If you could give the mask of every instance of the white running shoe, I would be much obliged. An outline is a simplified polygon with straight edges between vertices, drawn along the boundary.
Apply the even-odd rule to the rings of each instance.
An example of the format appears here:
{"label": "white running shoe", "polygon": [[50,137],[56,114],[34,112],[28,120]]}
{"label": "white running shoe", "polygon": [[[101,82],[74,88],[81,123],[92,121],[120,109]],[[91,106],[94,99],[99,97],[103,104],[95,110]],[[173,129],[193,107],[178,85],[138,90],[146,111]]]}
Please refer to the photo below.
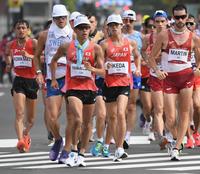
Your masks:
{"label": "white running shoe", "polygon": [[149,141],[155,141],[156,140],[154,134],[154,132],[150,132],[148,138]]}
{"label": "white running shoe", "polygon": [[124,150],[123,148],[118,148],[115,152],[115,154],[113,160],[114,162],[118,162],[123,161],[121,160],[128,157],[128,155]]}
{"label": "white running shoe", "polygon": [[177,149],[173,149],[171,152],[171,160],[174,161],[179,161],[180,160],[179,155],[179,150]]}
{"label": "white running shoe", "polygon": [[78,153],[76,152],[70,152],[67,159],[66,158],[65,164],[70,167],[78,166],[77,165]]}
{"label": "white running shoe", "polygon": [[81,167],[86,167],[85,158],[84,156],[80,155],[78,155],[78,157],[77,161],[76,166]]}

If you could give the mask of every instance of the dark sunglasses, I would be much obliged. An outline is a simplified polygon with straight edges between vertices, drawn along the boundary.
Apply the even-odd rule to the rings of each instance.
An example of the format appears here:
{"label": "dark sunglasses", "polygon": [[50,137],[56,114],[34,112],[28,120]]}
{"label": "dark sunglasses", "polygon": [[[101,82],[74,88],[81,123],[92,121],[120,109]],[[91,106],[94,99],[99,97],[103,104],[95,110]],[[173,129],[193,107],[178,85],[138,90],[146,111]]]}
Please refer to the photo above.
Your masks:
{"label": "dark sunglasses", "polygon": [[166,21],[164,20],[155,20],[156,23],[164,23]]}
{"label": "dark sunglasses", "polygon": [[135,21],[128,18],[126,18],[122,20],[125,22],[133,23]]}
{"label": "dark sunglasses", "polygon": [[155,27],[153,24],[149,24],[148,23],[147,28],[152,29],[156,28]]}
{"label": "dark sunglasses", "polygon": [[183,19],[184,19],[188,16],[186,15],[182,15],[178,16],[174,16],[174,17],[176,20]]}
{"label": "dark sunglasses", "polygon": [[59,17],[55,17],[53,18],[57,20],[62,19],[66,19],[68,17],[66,16],[57,16]]}
{"label": "dark sunglasses", "polygon": [[80,25],[76,27],[78,30],[85,30],[83,29],[89,30],[90,28],[90,26],[88,25]]}
{"label": "dark sunglasses", "polygon": [[193,22],[186,22],[187,27],[188,25],[191,26],[195,25],[195,23]]}

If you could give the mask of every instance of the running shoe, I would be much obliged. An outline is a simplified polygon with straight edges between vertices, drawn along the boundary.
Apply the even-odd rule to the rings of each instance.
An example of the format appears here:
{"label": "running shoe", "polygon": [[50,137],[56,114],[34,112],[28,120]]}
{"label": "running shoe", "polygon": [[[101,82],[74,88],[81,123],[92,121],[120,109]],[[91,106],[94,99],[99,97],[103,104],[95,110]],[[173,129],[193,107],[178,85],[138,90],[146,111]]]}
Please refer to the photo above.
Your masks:
{"label": "running shoe", "polygon": [[25,153],[26,152],[25,147],[24,139],[20,139],[22,140],[19,140],[17,144],[17,148],[20,153]]}
{"label": "running shoe", "polygon": [[92,147],[90,151],[93,156],[99,156],[101,153],[103,145],[102,142],[97,141]]}
{"label": "running shoe", "polygon": [[179,155],[179,150],[177,149],[173,149],[171,152],[171,161],[179,161],[180,159],[179,157],[180,153]]}
{"label": "running shoe", "polygon": [[25,147],[25,151],[28,152],[30,151],[31,144],[31,140],[30,135],[24,135],[23,140],[24,138]]}
{"label": "running shoe", "polygon": [[130,136],[126,136],[123,143],[123,147],[124,149],[128,149],[130,144]]}
{"label": "running shoe", "polygon": [[50,160],[53,161],[57,160],[59,153],[63,146],[63,139],[61,138],[57,140],[55,140],[54,144],[51,149],[49,155]]}
{"label": "running shoe", "polygon": [[187,138],[187,144],[186,142],[185,147],[189,149],[190,148],[194,148],[194,144],[193,139],[191,139]]}
{"label": "running shoe", "polygon": [[102,151],[103,158],[104,157],[109,157],[110,155],[109,148],[105,146],[103,146]]}
{"label": "running shoe", "polygon": [[123,145],[124,150],[125,149],[129,149],[129,144],[127,140],[124,140]]}
{"label": "running shoe", "polygon": [[151,131],[152,125],[152,117],[150,117],[150,121],[149,123],[146,119],[144,126],[143,127],[143,134],[145,135],[149,135]]}
{"label": "running shoe", "polygon": [[166,145],[169,143],[166,137],[162,137],[160,143],[159,142],[160,150],[162,150],[166,149]]}
{"label": "running shoe", "polygon": [[156,140],[154,134],[155,133],[150,131],[149,135],[148,136],[148,140],[151,141],[155,141]]}
{"label": "running shoe", "polygon": [[119,162],[123,159],[128,157],[128,155],[124,150],[123,148],[119,148],[121,149],[117,149],[115,152],[115,154],[113,160],[115,162]]}
{"label": "running shoe", "polygon": [[86,167],[85,158],[84,156],[79,154],[77,159],[76,166],[81,167]]}
{"label": "running shoe", "polygon": [[140,117],[139,121],[139,125],[142,129],[143,128],[146,120],[143,114],[141,114]]}
{"label": "running shoe", "polygon": [[196,146],[200,147],[200,135],[197,131],[196,133],[193,133],[193,137],[195,142],[195,146]]}
{"label": "running shoe", "polygon": [[58,162],[60,164],[65,164],[66,160],[68,157],[69,153],[64,149],[63,149],[59,157]]}
{"label": "running shoe", "polygon": [[68,155],[68,157],[65,162],[67,166],[72,167],[77,166],[78,154],[77,152],[71,151]]}

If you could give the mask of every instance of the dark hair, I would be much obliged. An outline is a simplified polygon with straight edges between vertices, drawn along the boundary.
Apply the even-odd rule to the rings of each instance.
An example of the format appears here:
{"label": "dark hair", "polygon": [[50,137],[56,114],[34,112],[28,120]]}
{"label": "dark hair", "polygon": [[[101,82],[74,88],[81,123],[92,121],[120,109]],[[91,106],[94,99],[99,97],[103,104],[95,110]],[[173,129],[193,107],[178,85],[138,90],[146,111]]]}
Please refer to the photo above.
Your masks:
{"label": "dark hair", "polygon": [[88,18],[89,19],[92,17],[94,17],[96,21],[96,16],[94,14],[88,13],[86,15]]}
{"label": "dark hair", "polygon": [[146,18],[144,22],[144,26],[147,27],[149,23],[149,21],[152,21],[150,20],[154,21],[153,17],[149,17],[147,18]]}
{"label": "dark hair", "polygon": [[52,20],[51,19],[47,21],[44,23],[44,30],[48,29],[51,24],[52,24]]}
{"label": "dark hair", "polygon": [[14,23],[13,28],[14,28],[19,24],[24,24],[28,27],[26,28],[30,28],[29,22],[28,21],[23,19],[20,19],[18,20]]}
{"label": "dark hair", "polygon": [[183,4],[178,4],[172,8],[172,12],[174,15],[174,11],[178,11],[185,10],[185,11],[187,15],[187,9],[185,5]]}
{"label": "dark hair", "polygon": [[192,18],[195,19],[194,15],[190,14],[189,14],[188,18]]}

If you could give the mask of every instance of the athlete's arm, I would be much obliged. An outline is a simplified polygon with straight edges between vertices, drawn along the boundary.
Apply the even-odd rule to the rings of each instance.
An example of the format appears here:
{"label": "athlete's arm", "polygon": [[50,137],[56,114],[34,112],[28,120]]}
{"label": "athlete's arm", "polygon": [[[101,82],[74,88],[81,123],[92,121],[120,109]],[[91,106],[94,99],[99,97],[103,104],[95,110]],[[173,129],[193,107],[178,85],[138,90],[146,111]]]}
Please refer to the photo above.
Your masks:
{"label": "athlete's arm", "polygon": [[34,58],[35,68],[36,66],[37,77],[36,79],[39,84],[43,84],[44,82],[41,70],[42,69],[41,60],[40,58],[44,49],[47,36],[47,31],[44,31],[40,33],[38,38],[38,42],[35,50]]}
{"label": "athlete's arm", "polygon": [[134,62],[136,67],[136,71],[134,72],[136,76],[140,76],[141,75],[140,70],[141,72],[141,56],[138,50],[137,43],[135,41],[131,41],[132,53],[134,57]]}
{"label": "athlete's arm", "polygon": [[99,45],[95,44],[94,49],[95,54],[95,58],[97,65],[96,67],[90,66],[92,65],[88,62],[84,62],[84,64],[86,68],[87,69],[92,72],[93,72],[98,75],[104,77],[105,75],[105,71],[103,67],[104,63],[103,53],[102,49]]}
{"label": "athlete's arm", "polygon": [[197,68],[194,72],[195,75],[200,76],[200,37],[199,37],[196,35],[193,36],[194,49],[193,47],[194,50],[196,62]]}
{"label": "athlete's arm", "polygon": [[149,38],[147,34],[144,38],[143,36],[142,45],[141,54],[143,59],[147,62],[148,62],[148,58],[149,59],[147,54],[146,51],[148,47],[148,40]]}
{"label": "athlete's arm", "polygon": [[6,68],[6,72],[9,72],[10,71],[12,67],[12,63],[11,50],[10,45],[11,47],[11,42],[7,43],[5,52],[5,56]]}
{"label": "athlete's arm", "polygon": [[153,45],[153,47],[149,57],[149,63],[150,67],[154,70],[157,75],[157,77],[161,80],[165,78],[166,78],[167,74],[166,72],[160,71],[157,67],[157,65],[155,59],[159,58],[158,57],[157,55],[159,54],[163,46],[163,45],[167,39],[166,36],[167,36],[167,32],[166,31],[162,31],[164,32],[159,33],[155,42]]}
{"label": "athlete's arm", "polygon": [[53,57],[50,64],[51,75],[52,77],[51,76],[52,80],[51,85],[53,88],[58,88],[58,84],[56,80],[56,75],[55,77],[57,66],[57,62],[59,58],[64,56],[66,55],[66,51],[68,48],[68,44],[66,43],[62,44],[57,50],[57,51]]}

